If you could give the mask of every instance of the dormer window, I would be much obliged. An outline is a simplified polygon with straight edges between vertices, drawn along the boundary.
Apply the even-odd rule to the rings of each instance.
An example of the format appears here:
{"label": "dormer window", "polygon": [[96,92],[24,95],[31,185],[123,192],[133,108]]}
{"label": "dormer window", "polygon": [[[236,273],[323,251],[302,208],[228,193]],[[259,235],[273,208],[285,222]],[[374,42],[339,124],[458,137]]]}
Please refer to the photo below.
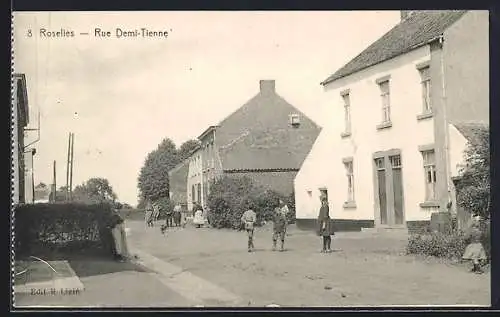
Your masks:
{"label": "dormer window", "polygon": [[289,122],[292,127],[298,127],[300,124],[300,116],[297,114],[291,114],[289,117]]}

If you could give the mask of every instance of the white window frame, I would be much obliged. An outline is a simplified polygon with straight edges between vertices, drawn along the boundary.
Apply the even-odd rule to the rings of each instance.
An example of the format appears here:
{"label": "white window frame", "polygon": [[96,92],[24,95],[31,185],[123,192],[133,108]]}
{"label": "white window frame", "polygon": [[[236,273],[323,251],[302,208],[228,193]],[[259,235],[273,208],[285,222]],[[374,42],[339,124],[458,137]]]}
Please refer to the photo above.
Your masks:
{"label": "white window frame", "polygon": [[430,66],[426,66],[421,68],[420,67],[419,71],[421,78],[421,84],[422,100],[423,114],[427,114],[432,113],[433,109],[432,107],[431,92],[431,85],[430,70]]}
{"label": "white window frame", "polygon": [[[389,80],[385,80],[378,83],[379,87],[381,91],[382,111],[382,123],[390,123],[391,121],[391,112],[390,91],[390,84]],[[387,87],[387,91],[384,91],[383,87],[386,85]]]}
{"label": "white window frame", "polygon": [[426,150],[421,152],[423,160],[424,177],[425,191],[425,201],[436,201],[437,197],[436,189],[436,165],[435,150]]}
{"label": "white window frame", "polygon": [[347,197],[346,202],[350,203],[355,202],[354,178],[353,160],[349,160],[344,162],[344,166],[346,170],[347,186]]}
{"label": "white window frame", "polygon": [[348,93],[346,93],[342,95],[344,106],[344,132],[347,133],[351,133],[351,109],[350,94]]}

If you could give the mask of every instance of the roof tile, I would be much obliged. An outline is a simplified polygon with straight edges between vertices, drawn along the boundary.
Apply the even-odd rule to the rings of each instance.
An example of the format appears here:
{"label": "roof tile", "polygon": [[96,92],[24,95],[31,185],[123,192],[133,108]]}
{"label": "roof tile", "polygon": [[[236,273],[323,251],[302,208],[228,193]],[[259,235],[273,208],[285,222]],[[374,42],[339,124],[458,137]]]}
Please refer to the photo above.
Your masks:
{"label": "roof tile", "polygon": [[345,65],[321,83],[323,85],[352,74],[361,70],[401,55],[418,47],[426,44],[443,34],[444,31],[461,17],[467,11],[463,10],[450,10],[442,11],[435,10],[433,11],[417,11],[398,24]]}

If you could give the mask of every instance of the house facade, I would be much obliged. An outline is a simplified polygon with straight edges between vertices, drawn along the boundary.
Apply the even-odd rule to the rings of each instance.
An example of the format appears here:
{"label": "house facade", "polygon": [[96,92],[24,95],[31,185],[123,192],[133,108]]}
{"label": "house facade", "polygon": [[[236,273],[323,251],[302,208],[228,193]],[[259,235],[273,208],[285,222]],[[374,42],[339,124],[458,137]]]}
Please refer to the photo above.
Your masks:
{"label": "house facade", "polygon": [[[188,210],[192,210],[195,204],[202,204],[203,200],[202,179],[202,147],[198,147],[192,152],[191,156],[187,159],[188,163],[187,182],[186,181],[187,202]],[[170,182],[173,186],[177,185],[173,185],[171,180]]]}
{"label": "house facade", "polygon": [[24,131],[29,122],[29,112],[27,92],[26,78],[24,74],[13,74],[13,81],[12,112],[12,127],[11,125],[12,140],[14,147],[12,150],[12,185],[13,183],[12,199],[14,205],[25,203],[25,192],[26,188],[25,183]]}
{"label": "house facade", "polygon": [[190,158],[188,177],[188,197],[195,197],[205,208],[210,190],[210,183],[216,178],[224,175],[232,177],[249,177],[256,183],[286,195],[293,193],[293,180],[319,133],[320,129],[314,122],[276,93],[275,80],[261,80],[259,84],[259,92],[245,104],[223,120],[217,125],[208,127],[198,138],[201,144],[199,149]]}
{"label": "house facade", "polygon": [[452,176],[458,173],[468,139],[456,127],[468,122],[485,123],[489,121],[488,11],[403,11],[401,22],[322,83],[330,107],[324,116],[332,118],[329,125],[324,127],[295,180],[297,226],[305,228],[312,227],[320,206],[319,195],[323,192],[329,198],[330,214],[339,230],[359,230],[366,227],[408,228],[412,230],[428,223],[433,213],[455,209]]}
{"label": "house facade", "polygon": [[188,172],[189,166],[189,159],[183,161],[176,166],[168,172],[169,178],[169,196],[170,200],[176,204],[180,204],[184,211],[188,206],[187,189]]}

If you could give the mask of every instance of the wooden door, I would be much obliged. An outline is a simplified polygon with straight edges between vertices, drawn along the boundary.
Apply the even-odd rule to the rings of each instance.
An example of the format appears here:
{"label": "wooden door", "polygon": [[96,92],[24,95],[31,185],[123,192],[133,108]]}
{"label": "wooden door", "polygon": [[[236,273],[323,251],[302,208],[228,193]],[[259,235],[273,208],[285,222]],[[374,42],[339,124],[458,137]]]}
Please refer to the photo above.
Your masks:
{"label": "wooden door", "polygon": [[389,224],[387,203],[386,178],[385,160],[384,157],[375,158],[376,180],[377,180],[378,196],[377,198],[379,203],[379,217],[381,225],[387,225]]}
{"label": "wooden door", "polygon": [[404,225],[404,217],[403,206],[404,208],[403,199],[403,190],[402,173],[401,156],[399,155],[389,156],[391,164],[392,179],[393,199],[393,209],[391,213],[391,225]]}

